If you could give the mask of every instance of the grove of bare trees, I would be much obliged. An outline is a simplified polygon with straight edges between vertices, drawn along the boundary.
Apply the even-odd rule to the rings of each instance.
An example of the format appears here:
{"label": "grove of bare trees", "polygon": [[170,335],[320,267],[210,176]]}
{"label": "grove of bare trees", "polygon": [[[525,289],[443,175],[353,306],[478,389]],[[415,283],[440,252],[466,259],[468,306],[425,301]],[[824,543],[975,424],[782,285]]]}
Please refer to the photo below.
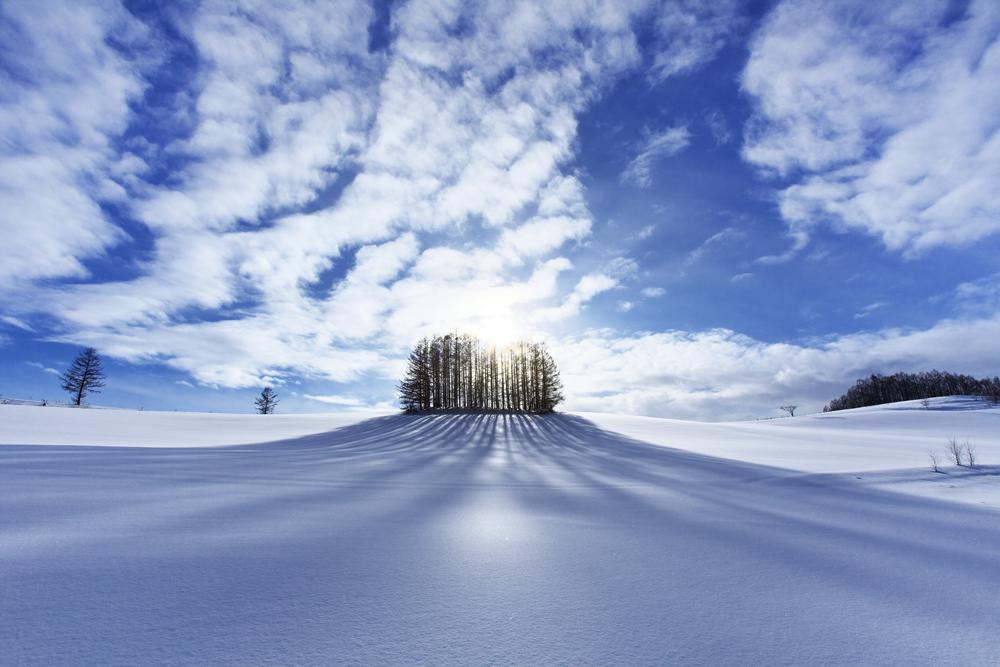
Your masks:
{"label": "grove of bare trees", "polygon": [[544,343],[519,342],[503,347],[487,344],[472,335],[448,335],[421,339],[411,352],[406,375],[399,386],[400,403],[407,412],[454,410],[547,413],[563,400],[563,388],[556,365]]}
{"label": "grove of bare trees", "polygon": [[977,379],[971,376],[933,370],[928,372],[914,373],[897,373],[888,376],[879,374],[874,374],[867,378],[860,379],[845,394],[833,400],[824,408],[825,412],[903,401],[955,395],[983,396],[1000,403],[1000,377]]}

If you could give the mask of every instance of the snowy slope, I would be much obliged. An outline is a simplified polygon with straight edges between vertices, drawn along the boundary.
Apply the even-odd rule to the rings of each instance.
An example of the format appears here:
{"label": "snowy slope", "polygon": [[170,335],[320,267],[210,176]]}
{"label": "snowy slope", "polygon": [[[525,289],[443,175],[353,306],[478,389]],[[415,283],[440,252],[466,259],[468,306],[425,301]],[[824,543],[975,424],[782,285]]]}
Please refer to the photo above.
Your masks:
{"label": "snowy slope", "polygon": [[[919,401],[755,422],[707,423],[596,413],[579,413],[600,426],[638,440],[714,456],[813,473],[841,473],[844,478],[871,487],[987,506],[1000,510],[1000,407],[973,397],[932,398],[926,407]],[[979,464],[975,469],[957,467],[949,461],[944,448],[950,439],[974,445]],[[940,472],[931,469],[930,451],[940,458]]]}
{"label": "snowy slope", "polygon": [[0,444],[83,445],[142,447],[207,447],[268,442],[323,432],[361,421],[387,412],[358,411],[325,414],[269,415],[141,411],[106,409],[87,409],[9,405],[0,405]]}
{"label": "snowy slope", "polygon": [[848,472],[929,467],[928,450],[942,454],[949,437],[971,442],[976,446],[982,461],[1000,464],[1000,408],[972,396],[931,399],[926,409],[919,400],[881,406],[761,421],[709,423],[595,413],[578,413],[604,428],[622,433],[636,439],[714,456],[810,472]]}
{"label": "snowy slope", "polygon": [[[385,416],[266,444],[194,448],[126,448],[78,446],[125,433],[110,410],[60,446],[25,446],[28,433],[8,429],[9,406],[0,406],[0,448],[0,664],[314,664],[318,663],[745,664],[861,663],[900,664],[996,664],[1000,649],[1000,560],[1000,511],[864,487],[849,476],[810,474],[639,442],[578,416]],[[797,418],[786,423],[733,425],[777,434],[796,429],[846,444],[853,435],[877,441],[872,424],[850,427]],[[188,417],[138,415],[156,424],[155,442],[199,443]],[[65,410],[34,408],[49,443]],[[667,438],[641,418],[617,419],[617,428],[649,428],[648,439]],[[205,443],[224,441],[205,416]],[[136,431],[132,445],[151,444]]]}

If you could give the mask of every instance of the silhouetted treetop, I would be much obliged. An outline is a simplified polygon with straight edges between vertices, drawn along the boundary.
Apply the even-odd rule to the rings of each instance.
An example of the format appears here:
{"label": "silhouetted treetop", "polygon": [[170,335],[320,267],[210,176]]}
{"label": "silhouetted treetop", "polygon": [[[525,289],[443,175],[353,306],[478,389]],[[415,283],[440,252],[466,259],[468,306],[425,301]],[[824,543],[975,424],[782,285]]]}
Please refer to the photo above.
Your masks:
{"label": "silhouetted treetop", "polygon": [[544,343],[517,342],[503,347],[487,344],[473,336],[451,334],[421,339],[411,352],[405,377],[398,386],[401,406],[408,412],[443,410],[498,411],[545,413],[550,412],[563,400],[563,388],[556,365]]}

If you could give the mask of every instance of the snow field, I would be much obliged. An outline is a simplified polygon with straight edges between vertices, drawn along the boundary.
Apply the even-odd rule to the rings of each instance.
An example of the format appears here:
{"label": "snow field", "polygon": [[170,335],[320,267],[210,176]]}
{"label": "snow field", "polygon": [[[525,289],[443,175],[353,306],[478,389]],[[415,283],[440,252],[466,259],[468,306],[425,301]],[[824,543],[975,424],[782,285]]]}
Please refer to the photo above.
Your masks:
{"label": "snow field", "polygon": [[[995,438],[985,425],[998,411],[944,409],[937,412],[874,410],[748,424],[710,425],[597,415],[273,416],[182,415],[0,406],[0,473],[0,663],[5,664],[800,664],[996,664],[999,649],[1000,513],[990,508],[888,491],[855,478],[914,474],[906,440],[920,436],[935,443],[946,430],[977,441],[983,462],[994,461]],[[848,475],[828,450],[838,447],[867,471]],[[218,446],[250,437],[258,444]]]}

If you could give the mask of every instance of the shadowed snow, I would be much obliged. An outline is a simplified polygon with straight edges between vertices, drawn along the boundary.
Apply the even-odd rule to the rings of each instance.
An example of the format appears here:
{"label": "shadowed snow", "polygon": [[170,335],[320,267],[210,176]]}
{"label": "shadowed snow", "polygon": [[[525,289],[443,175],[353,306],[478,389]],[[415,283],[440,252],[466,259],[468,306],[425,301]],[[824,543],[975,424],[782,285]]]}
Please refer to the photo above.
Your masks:
{"label": "shadowed snow", "polygon": [[347,663],[534,664],[896,662],[991,664],[998,652],[1000,512],[866,488],[846,480],[721,459],[632,440],[577,416],[395,415],[274,443],[233,447],[156,449],[41,446],[0,446],[0,663]]}

